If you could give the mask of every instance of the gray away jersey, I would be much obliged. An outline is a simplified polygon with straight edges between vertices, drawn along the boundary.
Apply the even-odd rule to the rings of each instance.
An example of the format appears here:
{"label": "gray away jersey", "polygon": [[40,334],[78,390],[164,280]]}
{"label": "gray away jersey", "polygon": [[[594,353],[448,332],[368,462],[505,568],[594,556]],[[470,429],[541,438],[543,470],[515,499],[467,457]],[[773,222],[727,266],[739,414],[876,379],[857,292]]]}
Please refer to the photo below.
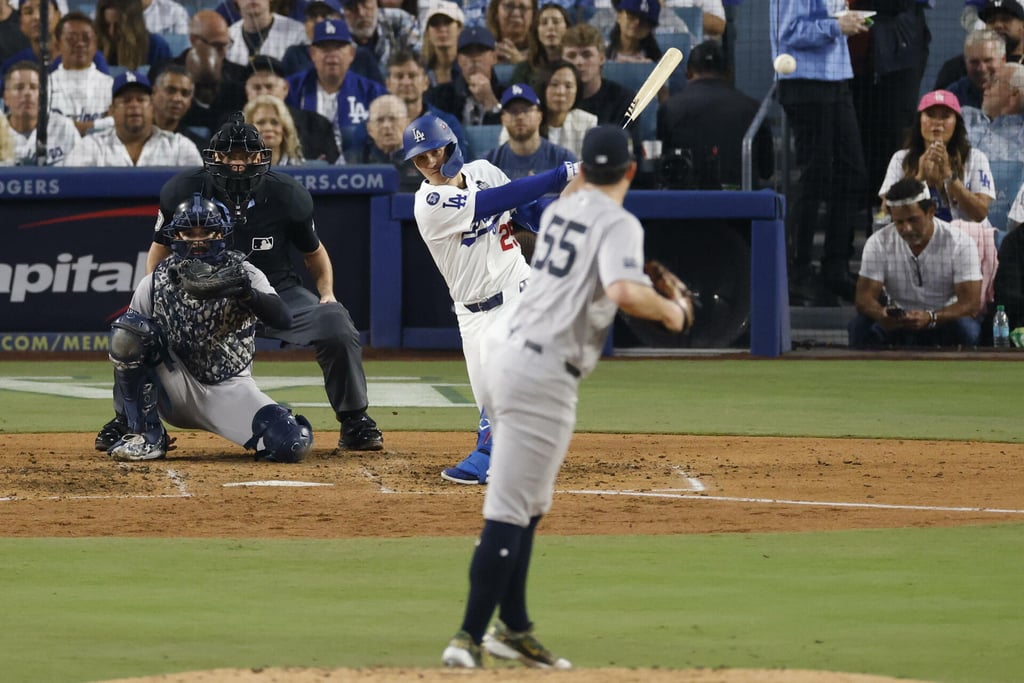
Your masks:
{"label": "gray away jersey", "polygon": [[643,229],[638,219],[597,189],[587,188],[552,203],[543,214],[530,274],[530,284],[524,291],[510,325],[513,333],[558,354],[578,368],[585,377],[596,365],[617,309],[603,289],[611,283],[622,280],[632,281],[650,286],[650,279],[644,274]]}

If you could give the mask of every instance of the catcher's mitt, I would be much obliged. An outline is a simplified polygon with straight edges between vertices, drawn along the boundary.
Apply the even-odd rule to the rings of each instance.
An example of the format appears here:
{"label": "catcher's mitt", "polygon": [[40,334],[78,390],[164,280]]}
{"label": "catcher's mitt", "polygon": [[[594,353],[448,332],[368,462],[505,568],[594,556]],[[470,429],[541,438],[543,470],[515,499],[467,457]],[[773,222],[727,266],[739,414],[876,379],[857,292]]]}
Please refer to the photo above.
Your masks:
{"label": "catcher's mitt", "polygon": [[177,276],[183,289],[194,298],[202,300],[221,298],[247,298],[251,291],[251,285],[248,273],[241,262],[233,262],[217,268],[197,259],[190,259],[181,263],[177,269]]}

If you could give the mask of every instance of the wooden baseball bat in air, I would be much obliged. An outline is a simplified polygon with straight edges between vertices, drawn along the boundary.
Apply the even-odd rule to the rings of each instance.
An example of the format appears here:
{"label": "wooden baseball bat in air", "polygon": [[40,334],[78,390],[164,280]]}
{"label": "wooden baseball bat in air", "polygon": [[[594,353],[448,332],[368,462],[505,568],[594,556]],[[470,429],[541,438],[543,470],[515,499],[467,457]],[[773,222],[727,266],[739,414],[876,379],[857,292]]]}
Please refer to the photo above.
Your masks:
{"label": "wooden baseball bat in air", "polygon": [[672,73],[681,62],[683,57],[682,53],[678,48],[670,47],[665,52],[655,67],[637,92],[626,112],[626,121],[623,128],[636,121],[647,106],[666,82]]}

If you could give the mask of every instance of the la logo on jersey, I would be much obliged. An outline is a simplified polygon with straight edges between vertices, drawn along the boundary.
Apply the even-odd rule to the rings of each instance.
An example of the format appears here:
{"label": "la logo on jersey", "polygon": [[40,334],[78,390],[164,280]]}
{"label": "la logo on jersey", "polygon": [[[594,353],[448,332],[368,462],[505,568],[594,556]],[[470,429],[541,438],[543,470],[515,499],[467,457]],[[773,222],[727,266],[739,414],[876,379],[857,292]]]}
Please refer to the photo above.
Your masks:
{"label": "la logo on jersey", "polygon": [[352,124],[357,125],[368,119],[368,111],[364,103],[358,100],[356,96],[347,96],[349,112],[347,113]]}

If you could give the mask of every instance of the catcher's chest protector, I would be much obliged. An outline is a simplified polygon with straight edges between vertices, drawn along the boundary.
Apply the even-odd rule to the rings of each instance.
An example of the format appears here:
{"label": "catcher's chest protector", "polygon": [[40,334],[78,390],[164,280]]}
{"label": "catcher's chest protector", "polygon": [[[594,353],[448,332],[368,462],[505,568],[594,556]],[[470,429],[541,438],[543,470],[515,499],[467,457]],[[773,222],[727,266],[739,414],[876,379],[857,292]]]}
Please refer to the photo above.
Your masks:
{"label": "catcher's chest protector", "polygon": [[[157,319],[165,332],[169,346],[195,378],[205,384],[215,384],[238,374],[251,364],[255,350],[255,315],[234,299],[223,298],[201,301],[192,297],[171,280],[167,268],[178,260],[172,257],[160,262],[153,274],[153,317]],[[242,255],[237,252],[228,252],[228,260],[242,261]]]}

